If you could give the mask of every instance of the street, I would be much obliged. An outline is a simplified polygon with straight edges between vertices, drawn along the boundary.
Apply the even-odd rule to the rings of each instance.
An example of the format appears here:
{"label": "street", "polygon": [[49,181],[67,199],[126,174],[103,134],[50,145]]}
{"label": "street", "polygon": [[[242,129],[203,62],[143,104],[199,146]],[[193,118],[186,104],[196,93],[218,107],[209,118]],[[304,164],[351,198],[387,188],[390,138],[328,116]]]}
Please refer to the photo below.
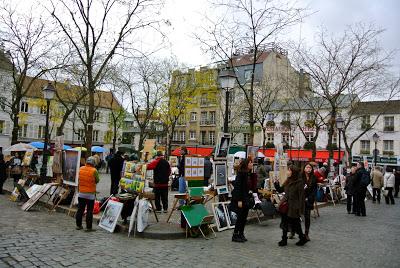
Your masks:
{"label": "street", "polygon": [[251,224],[246,227],[246,235],[249,241],[245,243],[234,243],[230,242],[232,230],[217,233],[217,239],[206,240],[202,238],[171,240],[159,240],[128,237],[126,233],[109,233],[96,226],[97,231],[92,233],[75,230],[74,219],[62,213],[48,213],[46,209],[37,206],[31,211],[25,212],[15,203],[9,201],[6,195],[0,195],[0,267],[168,267],[177,267],[181,266],[194,267],[310,267],[399,267],[400,257],[400,205],[373,204],[367,200],[367,217],[357,217],[347,214],[344,205],[323,207],[320,211],[321,217],[316,219],[312,218],[310,237],[311,241],[303,247],[294,246],[297,240],[290,240],[287,247],[281,248],[277,246],[281,233],[279,227],[280,219],[271,219],[258,224]]}

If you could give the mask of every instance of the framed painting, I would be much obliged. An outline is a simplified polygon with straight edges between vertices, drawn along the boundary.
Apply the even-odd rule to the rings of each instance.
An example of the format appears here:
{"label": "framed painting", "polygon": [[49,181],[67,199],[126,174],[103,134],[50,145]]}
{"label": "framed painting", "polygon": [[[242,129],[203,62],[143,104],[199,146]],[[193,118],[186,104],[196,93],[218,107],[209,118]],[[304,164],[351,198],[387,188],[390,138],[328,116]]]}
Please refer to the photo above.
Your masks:
{"label": "framed painting", "polygon": [[225,162],[214,162],[213,170],[214,182],[216,188],[219,187],[227,186],[227,166]]}
{"label": "framed painting", "polygon": [[121,213],[123,207],[123,203],[118,202],[111,200],[109,200],[105,209],[104,213],[103,213],[98,226],[110,232],[114,232],[117,223]]}
{"label": "framed painting", "polygon": [[193,167],[197,167],[198,165],[198,158],[197,157],[193,157],[192,160],[192,165]]}
{"label": "framed painting", "polygon": [[74,186],[78,186],[79,171],[80,165],[81,151],[71,150],[66,150],[64,154],[63,178],[63,183],[69,185]]}
{"label": "framed painting", "polygon": [[192,157],[185,157],[185,167],[189,167],[192,166]]}
{"label": "framed painting", "polygon": [[216,203],[212,203],[212,208],[215,220],[215,221],[218,231],[222,231],[228,229],[227,215],[226,215],[224,206],[224,202],[220,202]]}
{"label": "framed painting", "polygon": [[222,160],[226,159],[228,155],[231,142],[231,134],[227,133],[220,133],[218,139],[217,148],[216,146],[216,151],[214,159],[217,160]]}
{"label": "framed painting", "polygon": [[247,146],[246,151],[246,158],[250,157],[253,161],[253,163],[255,163],[254,159],[256,159],[258,155],[258,153],[259,147],[257,146]]}
{"label": "framed painting", "polygon": [[234,229],[237,219],[237,214],[231,210],[230,206],[231,202],[230,201],[228,202],[224,202],[224,208],[226,213],[227,219],[228,228],[232,229],[233,227]]}

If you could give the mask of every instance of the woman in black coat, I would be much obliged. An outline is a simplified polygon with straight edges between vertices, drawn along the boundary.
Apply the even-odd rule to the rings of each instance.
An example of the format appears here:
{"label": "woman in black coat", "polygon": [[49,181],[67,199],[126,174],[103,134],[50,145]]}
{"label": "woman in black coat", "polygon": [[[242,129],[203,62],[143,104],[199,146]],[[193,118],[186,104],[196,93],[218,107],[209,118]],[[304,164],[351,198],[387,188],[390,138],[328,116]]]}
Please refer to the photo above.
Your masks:
{"label": "woman in black coat", "polygon": [[311,210],[315,209],[314,208],[314,205],[317,186],[317,183],[313,168],[311,164],[307,163],[304,168],[302,175],[304,181],[305,209],[304,215],[305,223],[305,237],[309,242],[310,240],[308,234],[309,234],[310,224]]}
{"label": "woman in black coat", "polygon": [[250,210],[249,188],[249,180],[253,167],[253,163],[251,159],[247,158],[240,163],[238,168],[238,172],[234,184],[234,188],[232,192],[232,198],[231,202],[232,206],[232,211],[237,212],[237,219],[232,239],[233,242],[243,242],[247,241],[244,235],[244,229],[246,224],[249,208]]}

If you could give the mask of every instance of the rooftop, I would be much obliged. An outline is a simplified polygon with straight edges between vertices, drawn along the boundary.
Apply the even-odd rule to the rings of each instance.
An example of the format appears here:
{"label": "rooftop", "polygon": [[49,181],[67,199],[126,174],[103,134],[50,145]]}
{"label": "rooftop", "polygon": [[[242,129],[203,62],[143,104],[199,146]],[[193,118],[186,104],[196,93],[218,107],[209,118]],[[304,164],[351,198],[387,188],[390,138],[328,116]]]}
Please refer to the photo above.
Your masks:
{"label": "rooftop", "polygon": [[360,102],[357,107],[356,114],[366,114],[364,115],[370,114],[370,115],[382,113],[380,114],[400,114],[400,100],[389,100],[387,101],[376,101]]}

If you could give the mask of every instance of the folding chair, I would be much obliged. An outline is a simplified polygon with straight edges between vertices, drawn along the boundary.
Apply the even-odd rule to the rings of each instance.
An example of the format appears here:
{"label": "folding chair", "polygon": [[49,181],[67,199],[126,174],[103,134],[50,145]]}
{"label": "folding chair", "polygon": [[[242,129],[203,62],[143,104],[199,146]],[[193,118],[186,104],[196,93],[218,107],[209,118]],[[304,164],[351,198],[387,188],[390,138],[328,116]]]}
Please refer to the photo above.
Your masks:
{"label": "folding chair", "polygon": [[186,238],[188,235],[188,229],[190,228],[194,230],[199,230],[203,237],[208,240],[208,239],[201,228],[202,226],[206,226],[207,228],[212,230],[215,238],[216,236],[215,231],[211,228],[210,224],[213,222],[214,216],[209,214],[207,210],[203,204],[193,204],[195,205],[190,205],[181,207],[182,214],[183,214],[187,223],[186,228]]}

